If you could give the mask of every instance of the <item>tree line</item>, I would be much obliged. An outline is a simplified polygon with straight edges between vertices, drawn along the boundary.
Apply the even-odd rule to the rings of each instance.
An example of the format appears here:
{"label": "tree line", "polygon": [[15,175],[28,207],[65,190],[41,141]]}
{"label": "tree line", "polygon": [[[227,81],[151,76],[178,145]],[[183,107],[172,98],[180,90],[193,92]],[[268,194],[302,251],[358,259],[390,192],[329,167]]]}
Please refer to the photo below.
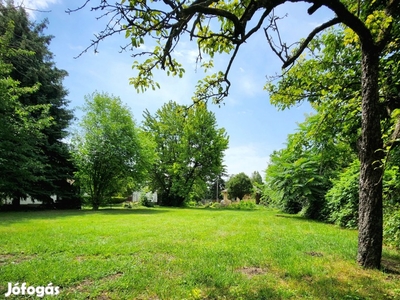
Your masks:
{"label": "tree line", "polygon": [[[158,67],[175,76],[183,76],[184,69],[172,52],[184,34],[196,40],[199,50],[199,59],[204,53],[212,60],[201,64],[202,68],[211,68],[215,54],[231,53],[226,70],[207,76],[198,83],[193,99],[195,108],[201,108],[207,100],[219,104],[228,95],[230,86],[229,73],[233,62],[240,48],[252,35],[263,27],[266,38],[272,49],[282,60],[284,68],[288,68],[276,84],[266,85],[271,94],[271,101],[284,108],[305,100],[311,102],[317,114],[309,117],[299,128],[302,133],[289,136],[288,148],[275,152],[272,156],[266,179],[274,185],[267,194],[287,211],[296,212],[303,211],[305,216],[322,219],[354,221],[357,214],[347,213],[357,207],[358,216],[359,242],[357,260],[360,265],[369,268],[379,268],[382,254],[383,222],[383,212],[389,198],[394,208],[398,207],[396,177],[397,172],[398,116],[399,105],[397,88],[400,4],[397,0],[385,1],[284,1],[279,0],[263,1],[187,1],[184,6],[178,1],[165,1],[161,3],[145,3],[133,0],[117,3],[101,2],[91,9],[114,20],[113,25],[106,28],[89,47],[96,48],[99,42],[111,35],[125,31],[135,55],[145,55],[149,58],[132,66],[138,70],[138,77],[131,79],[132,83],[139,91],[160,86],[153,79],[152,70]],[[310,2],[308,13],[312,16],[322,5],[334,13],[335,17],[317,27],[292,50],[281,39],[277,24],[280,18],[273,14],[274,8],[287,2]],[[156,176],[168,190],[174,192],[180,185],[174,186],[171,182],[177,170],[191,174],[198,172],[191,168],[198,163],[194,160],[182,165],[176,164]],[[156,41],[154,48],[144,53],[140,52],[141,46],[148,38]],[[168,149],[165,138],[161,135],[158,140],[153,137],[152,141],[162,149]],[[192,185],[192,190],[202,186],[198,182],[189,180],[187,176],[178,177]],[[41,109],[42,125],[46,126],[46,107],[33,107],[31,109]],[[177,201],[188,193],[177,194]],[[354,186],[357,186],[357,196],[353,198]],[[271,32],[277,35],[277,42],[271,37]],[[41,171],[45,166],[37,165],[37,171]],[[38,88],[32,83],[27,88]],[[343,176],[348,176],[349,180],[341,180]],[[155,122],[159,116],[152,116]]]}
{"label": "tree line", "polygon": [[[381,117],[377,116],[381,110],[382,95],[387,92],[381,75],[385,70],[383,60],[397,55],[399,35],[400,2],[396,0],[368,1],[326,0],[214,1],[201,0],[191,1],[167,1],[151,3],[133,0],[123,0],[117,3],[102,0],[93,5],[92,10],[99,13],[103,17],[113,19],[113,26],[107,26],[88,48],[92,47],[96,49],[99,43],[107,37],[123,31],[130,40],[134,57],[142,54],[149,57],[141,63],[134,63],[133,67],[138,70],[138,76],[130,81],[139,90],[160,87],[154,80],[152,70],[159,67],[174,76],[183,76],[184,70],[173,50],[181,42],[181,37],[186,36],[196,41],[199,52],[199,60],[205,55],[211,59],[200,66],[206,69],[212,67],[215,55],[226,53],[230,55],[226,68],[204,78],[198,84],[193,98],[194,102],[209,101],[220,103],[228,96],[231,84],[229,77],[231,67],[241,48],[256,32],[263,31],[272,50],[282,61],[284,69],[290,69],[305,57],[321,51],[324,46],[318,44],[319,35],[330,29],[343,28],[344,36],[337,42],[353,54],[358,56],[356,73],[344,71],[339,78],[357,76],[358,96],[351,93],[342,98],[341,90],[347,91],[352,88],[347,81],[341,85],[337,84],[334,77],[327,77],[333,84],[322,90],[341,100],[359,99],[360,121],[357,155],[360,163],[358,222],[359,235],[357,260],[360,265],[367,268],[379,268],[382,256],[384,171],[381,162],[385,159],[384,128]],[[274,14],[274,9],[287,3],[305,3],[311,6],[306,10],[310,16],[323,7],[333,13],[334,17],[328,21],[315,27],[309,34],[292,48],[281,37],[278,24],[281,17]],[[333,57],[326,68],[333,68],[348,64],[347,57]],[[295,86],[302,81],[302,73],[292,77],[288,84]],[[149,40],[153,40],[155,46],[143,52],[140,46]],[[314,100],[313,95],[294,98],[288,93],[290,101]],[[300,89],[291,92],[298,96],[311,87],[303,84]],[[390,69],[396,72],[396,60],[393,59]],[[319,89],[320,81],[314,86]],[[322,76],[331,72],[321,72]],[[296,186],[305,184],[295,182]],[[87,1],[80,9],[86,7]],[[312,191],[305,189],[308,194]]]}
{"label": "tree line", "polygon": [[12,199],[13,206],[18,207],[21,199],[28,195],[50,205],[53,201],[50,195],[57,195],[60,206],[65,205],[65,200],[76,201],[74,187],[67,182],[73,177],[74,168],[70,158],[70,153],[67,145],[63,140],[67,135],[67,128],[74,115],[67,107],[68,102],[66,98],[67,92],[61,82],[67,76],[67,72],[56,67],[53,58],[53,54],[49,51],[48,46],[52,37],[44,34],[47,24],[47,20],[36,24],[29,21],[26,11],[21,8],[15,8],[12,2],[0,2],[0,90],[1,95],[0,110],[0,193],[1,197]]}
{"label": "tree line", "polygon": [[[304,122],[298,125],[297,132],[288,136],[286,148],[276,151],[271,155],[266,174],[267,189],[265,193],[269,201],[289,213],[300,213],[309,218],[331,222],[347,228],[358,228],[360,216],[359,208],[360,154],[361,143],[360,132],[362,119],[360,70],[361,56],[358,42],[354,40],[354,34],[345,28],[335,28],[314,39],[309,46],[310,57],[302,59],[275,82],[268,82],[267,88],[271,95],[271,102],[281,109],[287,108],[302,100],[310,101],[315,113],[308,116]],[[398,178],[400,162],[399,140],[400,136],[400,97],[398,44],[394,42],[380,59],[381,68],[379,73],[380,99],[375,111],[375,117],[381,124],[382,148],[378,149],[382,159],[373,162],[375,167],[382,171],[381,181],[383,186],[384,239],[386,243],[400,248],[400,182]]]}
{"label": "tree line", "polygon": [[[15,209],[21,200],[28,197],[41,201],[46,207],[79,207],[83,203],[96,209],[111,202],[113,198],[124,199],[134,191],[144,188],[158,192],[159,205],[181,206],[190,201],[197,202],[206,198],[218,200],[224,188],[228,188],[230,198],[242,199],[244,195],[253,193],[253,182],[244,172],[233,176],[225,183],[224,176],[226,172],[223,162],[224,152],[228,147],[229,138],[224,128],[219,128],[214,114],[208,110],[204,102],[189,107],[170,101],[157,110],[155,114],[145,111],[143,124],[138,126],[130,109],[117,97],[104,92],[96,92],[86,96],[84,105],[81,109],[84,113],[77,130],[70,135],[71,140],[67,143],[67,130],[73,117],[72,111],[68,109],[67,93],[61,83],[67,71],[57,69],[52,59],[52,53],[47,49],[52,38],[42,33],[47,25],[46,21],[36,24],[30,22],[24,8],[16,8],[11,4],[1,7],[4,15],[1,40],[2,65],[2,95],[4,99],[1,113],[2,123],[1,157],[2,177],[0,192],[2,199],[11,198]],[[257,173],[255,181],[262,182],[261,175]]]}
{"label": "tree line", "polygon": [[21,200],[30,197],[48,207],[80,207],[81,200],[88,200],[95,210],[115,196],[124,197],[144,186],[159,192],[160,203],[164,205],[182,206],[186,199],[197,199],[207,192],[209,184],[224,172],[223,155],[228,146],[228,136],[224,128],[218,128],[215,116],[205,105],[183,106],[172,101],[166,104],[153,115],[145,110],[143,126],[136,124],[133,115],[117,96],[97,92],[86,96],[83,111],[85,115],[79,124],[79,129],[67,139],[69,127],[73,118],[73,113],[68,107],[67,92],[62,84],[67,72],[56,67],[49,47],[52,37],[44,34],[48,22],[32,23],[23,7],[16,7],[11,1],[0,5],[0,92],[1,96],[0,109],[0,195],[2,200],[11,199],[13,208],[18,208]]}
{"label": "tree line", "polygon": [[146,188],[152,191],[157,191],[159,204],[167,206],[182,206],[187,201],[199,201],[205,196],[211,183],[224,172],[223,155],[228,146],[228,137],[225,129],[217,127],[215,115],[207,109],[205,105],[187,107],[172,101],[165,104],[152,115],[146,110],[143,123],[140,127],[134,122],[132,113],[124,106],[119,98],[105,93],[96,93],[86,98],[84,109],[85,114],[80,123],[80,130],[73,135],[71,150],[77,170],[75,177],[81,189],[81,194],[87,194],[89,203],[97,210],[100,205],[104,205],[115,195],[126,197],[134,191]]}

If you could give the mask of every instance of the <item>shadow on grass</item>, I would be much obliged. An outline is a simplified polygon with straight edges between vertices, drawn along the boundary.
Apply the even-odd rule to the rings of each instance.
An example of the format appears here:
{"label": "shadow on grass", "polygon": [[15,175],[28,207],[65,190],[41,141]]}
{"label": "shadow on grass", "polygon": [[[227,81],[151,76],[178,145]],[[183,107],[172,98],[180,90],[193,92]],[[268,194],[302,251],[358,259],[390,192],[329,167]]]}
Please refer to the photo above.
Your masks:
{"label": "shadow on grass", "polygon": [[279,218],[288,219],[295,221],[310,223],[320,224],[333,226],[339,229],[340,230],[352,231],[356,231],[358,229],[344,228],[339,226],[325,221],[307,218],[298,214],[278,213],[277,212],[274,216],[275,218]]}
{"label": "shadow on grass", "polygon": [[236,299],[257,300],[263,299],[267,300],[288,299],[335,299],[339,300],[346,299],[353,300],[376,299],[398,299],[399,293],[383,287],[381,281],[371,278],[367,275],[361,275],[350,278],[334,278],[324,277],[320,278],[306,275],[306,276],[282,278],[274,285],[260,279],[255,276],[248,280],[256,282],[244,287],[240,286],[233,293],[232,289],[226,288],[221,288],[218,283],[212,281],[204,282],[210,292],[210,298]]}
{"label": "shadow on grass", "polygon": [[29,211],[7,212],[0,212],[0,225],[10,225],[14,223],[24,222],[32,220],[51,220],[68,217],[91,215],[151,215],[155,214],[166,213],[170,211],[168,209],[150,208],[119,209],[103,208],[105,209],[93,210],[45,210]]}
{"label": "shadow on grass", "polygon": [[261,210],[259,209],[240,209],[224,207],[215,208],[205,207],[184,207],[182,208],[193,210],[201,210],[209,212],[219,212],[223,211],[240,212],[256,212]]}

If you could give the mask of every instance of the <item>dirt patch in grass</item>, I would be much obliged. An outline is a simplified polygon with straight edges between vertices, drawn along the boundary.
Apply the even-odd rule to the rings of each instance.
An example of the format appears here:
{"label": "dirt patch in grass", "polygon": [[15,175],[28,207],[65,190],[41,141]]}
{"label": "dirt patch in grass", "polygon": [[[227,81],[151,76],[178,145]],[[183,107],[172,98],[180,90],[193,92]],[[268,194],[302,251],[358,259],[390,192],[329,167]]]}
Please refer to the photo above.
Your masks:
{"label": "dirt patch in grass", "polygon": [[312,283],[313,281],[313,277],[310,275],[303,275],[302,277],[302,281],[309,283]]}
{"label": "dirt patch in grass", "polygon": [[6,264],[11,260],[13,259],[14,255],[10,254],[0,254],[0,265],[2,265]]}
{"label": "dirt patch in grass", "polygon": [[76,261],[81,262],[85,261],[86,260],[86,256],[82,255],[78,255],[80,256],[76,256],[75,259]]}
{"label": "dirt patch in grass", "polygon": [[[98,280],[92,279],[85,279],[77,284],[72,286],[66,289],[70,292],[86,292],[88,291],[88,287],[98,284],[104,283],[109,281],[113,281],[123,276],[123,272],[116,272],[116,273],[106,276]],[[101,299],[109,299],[107,298],[98,298]],[[104,295],[106,295],[106,292],[104,292]]]}
{"label": "dirt patch in grass", "polygon": [[100,295],[96,297],[96,300],[105,300],[114,299],[107,293],[109,292],[103,291]]}
{"label": "dirt patch in grass", "polygon": [[322,257],[323,255],[323,254],[319,252],[312,251],[310,252],[306,252],[304,253],[310,256],[317,257]]}
{"label": "dirt patch in grass", "polygon": [[16,254],[0,254],[0,266],[8,264],[18,264],[25,261],[30,260],[35,258],[36,257],[32,255]]}
{"label": "dirt patch in grass", "polygon": [[117,272],[114,274],[112,274],[103,278],[102,277],[102,281],[112,281],[117,279],[123,276],[123,272]]}
{"label": "dirt patch in grass", "polygon": [[137,300],[159,300],[161,299],[157,296],[151,295],[143,295],[145,296],[141,296],[134,298]]}
{"label": "dirt patch in grass", "polygon": [[88,286],[92,286],[94,284],[94,280],[90,279],[86,279],[82,281],[79,284],[72,287],[70,288],[75,291],[82,292],[86,290]]}
{"label": "dirt patch in grass", "polygon": [[175,260],[177,258],[173,255],[168,253],[155,253],[154,256],[155,259],[162,261],[170,262]]}
{"label": "dirt patch in grass", "polygon": [[268,271],[265,269],[260,267],[256,267],[252,266],[254,267],[244,267],[236,270],[236,271],[245,275],[249,278],[251,278],[257,275],[262,275],[266,273]]}

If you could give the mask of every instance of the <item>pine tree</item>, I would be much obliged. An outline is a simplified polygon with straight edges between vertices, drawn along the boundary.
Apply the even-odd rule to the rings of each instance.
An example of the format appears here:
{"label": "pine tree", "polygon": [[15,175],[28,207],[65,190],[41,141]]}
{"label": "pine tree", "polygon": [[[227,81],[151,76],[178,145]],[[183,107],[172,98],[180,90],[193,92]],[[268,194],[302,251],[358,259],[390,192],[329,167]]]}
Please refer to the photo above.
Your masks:
{"label": "pine tree", "polygon": [[[71,111],[67,109],[68,101],[66,100],[67,92],[61,81],[68,75],[66,71],[58,69],[53,60],[53,55],[48,48],[53,36],[44,35],[44,31],[47,27],[47,20],[36,24],[30,21],[26,11],[20,7],[16,8],[11,0],[5,4],[0,3],[0,12],[2,16],[0,20],[0,34],[4,34],[8,22],[13,22],[14,26],[10,43],[11,47],[25,51],[29,51],[32,55],[23,55],[6,57],[5,62],[13,66],[10,76],[13,80],[18,81],[21,88],[39,85],[33,93],[23,94],[19,96],[18,100],[22,106],[29,106],[42,105],[48,108],[48,115],[52,117],[51,123],[41,128],[41,138],[32,140],[33,146],[38,148],[37,154],[32,160],[32,164],[41,167],[31,171],[34,177],[15,179],[24,183],[24,188],[17,190],[13,193],[14,204],[18,207],[20,198],[24,198],[28,195],[50,205],[53,201],[50,196],[55,195],[64,199],[73,197],[73,190],[66,180],[72,178],[73,169],[67,145],[63,140],[68,135],[66,130],[73,115]],[[42,117],[42,111],[32,110],[27,117],[34,121],[39,122]],[[10,164],[18,165],[18,161],[10,160]]]}

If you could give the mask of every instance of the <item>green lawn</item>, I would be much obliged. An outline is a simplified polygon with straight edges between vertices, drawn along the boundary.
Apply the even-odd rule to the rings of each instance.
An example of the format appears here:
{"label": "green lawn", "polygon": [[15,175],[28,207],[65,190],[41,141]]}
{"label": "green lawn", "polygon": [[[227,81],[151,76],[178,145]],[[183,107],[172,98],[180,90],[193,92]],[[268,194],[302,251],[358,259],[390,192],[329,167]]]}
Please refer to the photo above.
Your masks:
{"label": "green lawn", "polygon": [[60,288],[60,294],[52,299],[273,299],[400,299],[400,252],[384,249],[384,260],[385,272],[360,269],[355,262],[357,247],[357,232],[315,222],[265,209],[250,211],[198,209],[154,208],[150,209],[83,211],[59,211],[0,213],[0,296],[6,294],[8,282],[38,286],[52,283]]}

